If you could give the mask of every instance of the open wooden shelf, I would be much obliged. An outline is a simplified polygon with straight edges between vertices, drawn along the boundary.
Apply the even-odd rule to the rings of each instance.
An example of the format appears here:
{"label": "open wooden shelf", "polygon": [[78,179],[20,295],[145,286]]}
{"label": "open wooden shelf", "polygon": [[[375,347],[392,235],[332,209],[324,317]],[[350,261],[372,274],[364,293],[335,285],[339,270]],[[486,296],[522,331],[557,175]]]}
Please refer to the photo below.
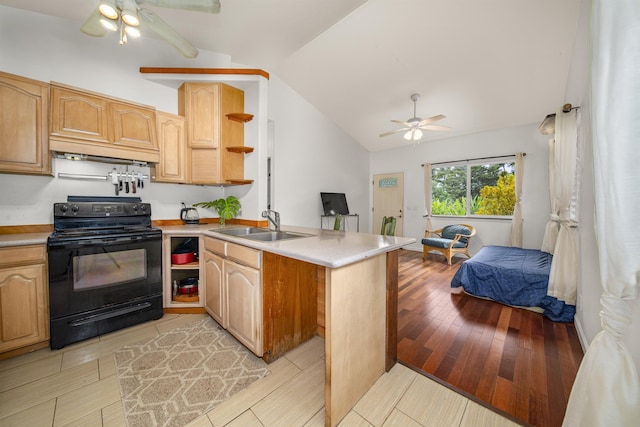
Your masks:
{"label": "open wooden shelf", "polygon": [[252,120],[254,116],[252,114],[242,113],[230,113],[225,116],[230,120],[236,121],[239,122],[244,123],[248,122]]}
{"label": "open wooden shelf", "polygon": [[254,151],[254,147],[240,146],[228,146],[230,147],[226,147],[226,150],[230,152],[239,153],[250,153]]}
{"label": "open wooden shelf", "polygon": [[199,269],[199,262],[197,259],[196,261],[188,263],[182,264],[171,264],[171,268],[176,270],[185,269]]}
{"label": "open wooden shelf", "polygon": [[178,294],[180,295],[174,295],[172,296],[172,300],[178,302],[186,302],[191,303],[195,302],[195,303],[199,302],[199,296],[198,294],[192,295],[185,295],[187,294],[182,295]]}
{"label": "open wooden shelf", "polygon": [[230,184],[239,185],[249,184],[253,183],[253,180],[239,179],[229,179],[225,181]]}

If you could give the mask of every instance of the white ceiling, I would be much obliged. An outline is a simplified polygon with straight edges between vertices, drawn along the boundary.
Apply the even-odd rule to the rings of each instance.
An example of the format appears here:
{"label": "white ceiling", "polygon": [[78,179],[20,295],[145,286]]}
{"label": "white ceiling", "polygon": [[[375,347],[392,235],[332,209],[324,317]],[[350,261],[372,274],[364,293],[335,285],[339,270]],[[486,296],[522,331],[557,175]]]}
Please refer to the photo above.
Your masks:
{"label": "white ceiling", "polygon": [[[401,133],[382,138],[378,134],[398,128],[390,119],[406,120],[413,116],[412,93],[421,93],[416,115],[423,118],[441,114],[448,116],[437,124],[453,127],[451,132],[425,132],[422,141],[492,129],[536,123],[568,101],[564,98],[581,0],[221,0],[222,6],[220,15],[174,10],[146,5],[198,48],[231,55],[232,61],[276,74],[368,150],[374,151],[407,145]],[[0,0],[0,4],[74,20],[79,28],[99,0]]]}

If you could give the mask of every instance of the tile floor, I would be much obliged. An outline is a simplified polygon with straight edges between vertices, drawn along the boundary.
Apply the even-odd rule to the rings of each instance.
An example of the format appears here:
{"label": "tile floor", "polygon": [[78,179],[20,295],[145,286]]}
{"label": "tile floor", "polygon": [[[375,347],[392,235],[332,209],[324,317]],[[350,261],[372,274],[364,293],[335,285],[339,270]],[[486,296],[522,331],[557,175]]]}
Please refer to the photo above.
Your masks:
{"label": "tile floor", "polygon": [[[0,362],[0,426],[126,426],[112,354],[113,350],[144,338],[170,330],[203,315],[165,315],[162,319],[133,327],[69,346],[57,351],[45,349]],[[193,421],[189,427],[229,426],[233,427],[308,426],[324,426],[324,341],[320,338],[314,338],[269,365],[271,374],[253,384],[206,414]],[[405,367],[398,364],[388,373],[384,374],[341,422],[340,426],[408,426],[517,426],[513,422]]]}

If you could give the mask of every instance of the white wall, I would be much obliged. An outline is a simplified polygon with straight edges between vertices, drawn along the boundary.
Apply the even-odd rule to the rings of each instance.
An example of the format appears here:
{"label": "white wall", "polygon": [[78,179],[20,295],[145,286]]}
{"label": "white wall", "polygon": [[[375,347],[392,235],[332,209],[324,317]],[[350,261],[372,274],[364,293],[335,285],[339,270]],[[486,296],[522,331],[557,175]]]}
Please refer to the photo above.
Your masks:
{"label": "white wall", "polygon": [[[173,48],[162,41],[149,38],[131,41],[122,48],[113,37],[95,38],[81,33],[77,22],[0,6],[0,70],[46,82],[53,81],[156,107],[156,109],[177,114],[177,92],[175,88],[147,80],[138,72],[141,66],[175,67],[230,68],[236,66],[229,56],[201,50],[197,59],[185,59]],[[273,109],[276,126],[276,197],[273,207],[282,210],[282,224],[318,226],[321,209],[319,192],[326,189],[346,192],[355,209],[365,209],[367,204],[366,184],[368,163],[366,152],[293,91],[272,75],[267,91],[261,88],[245,91],[245,103],[257,103],[257,96],[268,96]],[[66,200],[67,195],[109,196],[114,194],[113,186],[107,182],[79,181],[50,177],[0,174],[0,225],[52,224],[52,203]],[[259,219],[259,212],[266,207],[266,166],[258,162],[257,157],[266,159],[266,147],[256,147],[255,151],[246,157],[246,177],[255,180],[252,185],[225,188],[200,186],[150,183],[138,194],[146,202],[152,202],[153,219],[177,219],[182,200],[188,205],[232,194],[240,198],[243,207],[242,218]],[[54,159],[54,172],[104,175],[114,167],[104,163],[76,162]],[[258,135],[266,134],[266,129],[257,129],[255,120],[245,126],[245,134]],[[216,211],[199,209],[201,217],[217,217]],[[261,108],[260,114],[271,116],[267,108]],[[147,174],[149,168],[135,168]],[[334,167],[342,171],[335,174]]]}
{"label": "white wall", "polygon": [[273,208],[281,213],[281,222],[296,225],[318,227],[323,210],[319,192],[345,192],[350,212],[361,214],[360,231],[368,231],[368,221],[366,213],[369,199],[367,182],[369,160],[367,151],[337,127],[331,121],[279,79],[272,76],[270,90],[278,96],[270,96],[269,114],[274,123],[275,150],[273,159],[275,171],[273,178],[275,186]]}
{"label": "white wall", "polygon": [[[523,211],[523,247],[540,249],[545,225],[549,217],[548,178],[548,138],[537,132],[537,123],[532,125],[509,128],[435,140],[414,145],[409,142],[406,147],[390,150],[371,153],[370,176],[382,173],[404,172],[404,236],[417,238],[417,242],[411,248],[417,250],[422,250],[420,242],[426,228],[423,178],[424,174],[422,164],[461,160],[491,156],[511,155],[517,152],[525,152],[522,207]],[[508,245],[511,220],[461,218],[433,218],[432,223],[436,229],[453,222],[465,222],[477,228],[477,235],[471,241],[470,250],[472,254],[485,245]]]}

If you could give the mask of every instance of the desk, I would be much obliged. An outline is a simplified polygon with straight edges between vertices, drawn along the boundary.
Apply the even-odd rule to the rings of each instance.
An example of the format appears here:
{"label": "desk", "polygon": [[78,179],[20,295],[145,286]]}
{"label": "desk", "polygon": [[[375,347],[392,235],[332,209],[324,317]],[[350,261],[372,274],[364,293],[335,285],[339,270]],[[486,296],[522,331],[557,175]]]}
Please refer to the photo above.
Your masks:
{"label": "desk", "polygon": [[[347,214],[345,215],[341,215],[342,219],[340,226],[340,231],[347,231],[348,225],[348,219],[355,217],[356,221],[356,231],[359,232],[359,214]],[[333,229],[334,224],[336,215],[321,215],[321,229]],[[325,218],[334,218],[334,220],[329,222],[327,227],[324,226]]]}

